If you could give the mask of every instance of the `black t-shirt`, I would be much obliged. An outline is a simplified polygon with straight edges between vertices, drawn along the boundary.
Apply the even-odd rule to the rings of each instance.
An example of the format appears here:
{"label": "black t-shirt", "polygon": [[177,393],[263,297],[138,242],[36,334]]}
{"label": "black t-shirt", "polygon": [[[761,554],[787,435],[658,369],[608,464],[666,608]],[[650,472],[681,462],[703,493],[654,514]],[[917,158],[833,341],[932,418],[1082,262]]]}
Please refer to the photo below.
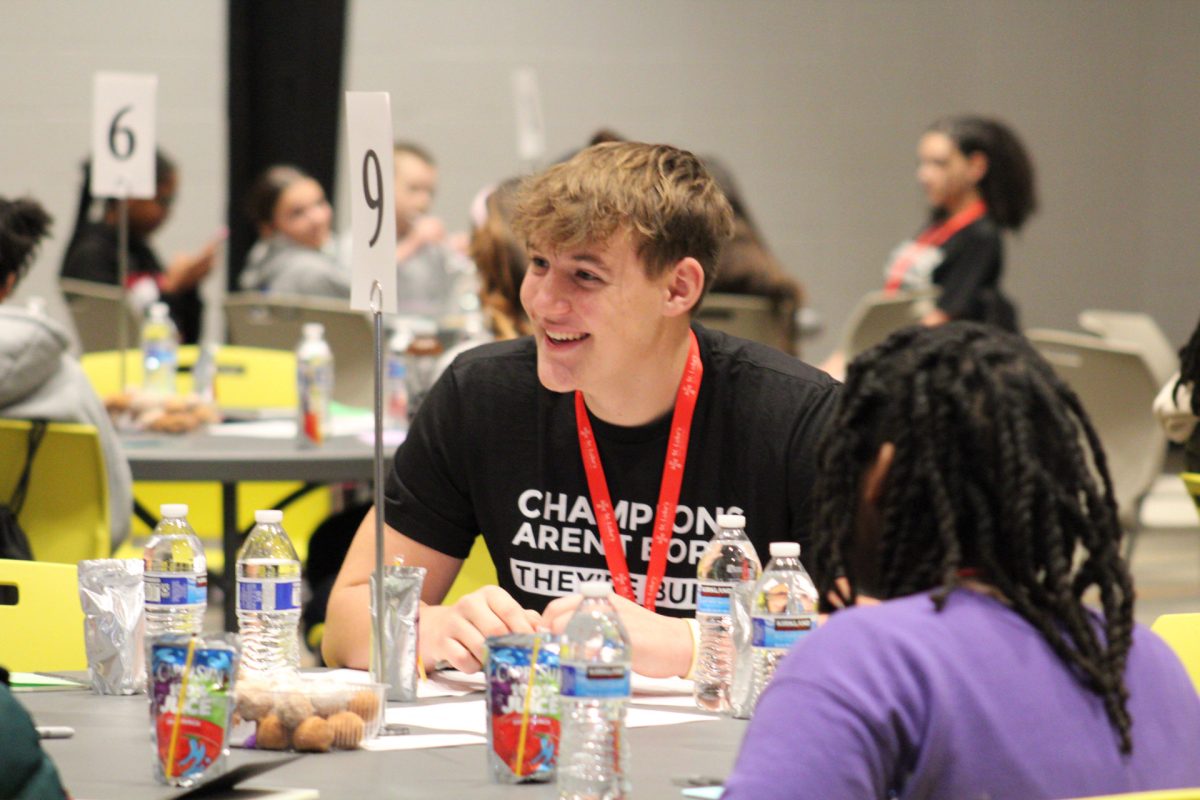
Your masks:
{"label": "black t-shirt", "polygon": [[[98,222],[86,224],[71,243],[64,258],[61,272],[61,276],[116,286],[119,282],[118,235],[116,228]],[[182,292],[162,295],[162,300],[168,304],[171,316],[185,345],[199,341],[202,312],[202,303],[197,289],[193,288]],[[128,241],[128,276],[130,284],[143,276],[156,278],[163,273],[163,268],[156,254],[143,239],[130,235]]]}
{"label": "black t-shirt", "polygon": [[[478,347],[461,355],[434,386],[395,457],[386,485],[385,518],[388,525],[421,543],[456,558],[465,558],[480,531],[499,572],[499,584],[525,607],[540,610],[554,597],[573,593],[581,580],[610,578],[594,518],[578,441],[573,395],[548,391],[537,381],[535,341],[527,338]],[[770,541],[809,541],[809,495],[815,472],[815,444],[829,420],[839,385],[831,377],[776,350],[694,325],[705,370],[693,422],[666,575],[656,604],[661,613],[690,617],[695,607],[696,564],[712,536],[719,513],[745,513],[750,538],[764,564]],[[671,415],[641,427],[619,427],[591,418],[637,595],[641,599],[670,424]]]}
{"label": "black t-shirt", "polygon": [[936,305],[952,318],[991,323],[1009,331],[1017,331],[1016,309],[999,288],[1004,262],[1003,243],[1000,229],[990,217],[983,216],[957,232],[940,247],[928,247],[918,254],[904,279],[903,287],[907,289],[925,288],[932,283],[942,289]]}

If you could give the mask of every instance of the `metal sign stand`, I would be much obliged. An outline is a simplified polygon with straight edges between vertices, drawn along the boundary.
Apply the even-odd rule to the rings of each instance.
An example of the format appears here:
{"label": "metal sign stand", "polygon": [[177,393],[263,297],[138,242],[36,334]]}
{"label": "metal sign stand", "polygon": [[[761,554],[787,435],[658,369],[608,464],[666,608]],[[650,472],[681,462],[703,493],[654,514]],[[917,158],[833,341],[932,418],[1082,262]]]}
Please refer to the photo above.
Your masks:
{"label": "metal sign stand", "polygon": [[384,501],[383,430],[383,330],[382,323],[383,291],[380,281],[374,280],[370,292],[370,304],[374,325],[374,374],[375,378],[374,405],[375,416],[374,443],[375,569],[373,632],[376,651],[375,668],[371,679],[378,683],[385,683],[384,676],[388,675],[386,664],[387,653],[384,644],[384,521],[383,517]]}
{"label": "metal sign stand", "polygon": [[118,315],[119,384],[121,393],[125,394],[127,390],[127,362],[126,351],[129,345],[128,314],[126,307],[128,301],[127,292],[129,243],[128,238],[128,204],[127,193],[122,186],[122,194],[117,198],[118,216],[118,285],[121,291],[121,306]]}

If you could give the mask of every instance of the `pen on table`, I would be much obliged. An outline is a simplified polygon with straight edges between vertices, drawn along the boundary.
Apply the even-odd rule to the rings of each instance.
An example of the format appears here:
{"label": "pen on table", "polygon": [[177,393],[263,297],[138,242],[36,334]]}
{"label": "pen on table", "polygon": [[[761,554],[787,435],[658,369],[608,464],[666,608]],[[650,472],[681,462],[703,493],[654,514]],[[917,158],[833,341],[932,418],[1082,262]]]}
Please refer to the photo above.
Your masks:
{"label": "pen on table", "polygon": [[37,726],[36,729],[39,739],[65,739],[73,737],[75,732],[73,728],[66,726]]}

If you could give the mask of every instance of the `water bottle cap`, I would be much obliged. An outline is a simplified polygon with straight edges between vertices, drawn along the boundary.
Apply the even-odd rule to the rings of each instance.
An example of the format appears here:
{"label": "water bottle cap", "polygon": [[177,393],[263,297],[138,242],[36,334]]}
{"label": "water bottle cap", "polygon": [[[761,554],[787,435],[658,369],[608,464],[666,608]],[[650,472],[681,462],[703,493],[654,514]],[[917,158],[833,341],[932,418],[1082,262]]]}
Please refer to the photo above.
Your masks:
{"label": "water bottle cap", "polygon": [[744,529],[746,525],[746,520],[743,515],[735,514],[719,514],[717,517],[717,523],[720,528],[729,529]]}
{"label": "water bottle cap", "polygon": [[769,548],[771,558],[777,557],[784,558],[795,558],[799,557],[801,549],[800,544],[795,542],[771,542]]}
{"label": "water bottle cap", "polygon": [[596,580],[582,583],[579,588],[580,593],[586,598],[594,598],[607,597],[611,592],[611,584],[605,581]]}
{"label": "water bottle cap", "polygon": [[302,327],[303,338],[311,340],[323,338],[325,330],[323,324],[318,322],[307,322]]}
{"label": "water bottle cap", "polygon": [[171,503],[173,504],[164,504],[160,505],[160,515],[165,518],[185,518],[188,513],[188,504]]}
{"label": "water bottle cap", "polygon": [[256,523],[269,524],[279,524],[282,522],[283,514],[282,510],[260,510],[255,511],[255,519]]}
{"label": "water bottle cap", "polygon": [[158,321],[165,320],[169,314],[169,307],[165,302],[159,301],[152,304],[149,308],[149,315],[151,319]]}

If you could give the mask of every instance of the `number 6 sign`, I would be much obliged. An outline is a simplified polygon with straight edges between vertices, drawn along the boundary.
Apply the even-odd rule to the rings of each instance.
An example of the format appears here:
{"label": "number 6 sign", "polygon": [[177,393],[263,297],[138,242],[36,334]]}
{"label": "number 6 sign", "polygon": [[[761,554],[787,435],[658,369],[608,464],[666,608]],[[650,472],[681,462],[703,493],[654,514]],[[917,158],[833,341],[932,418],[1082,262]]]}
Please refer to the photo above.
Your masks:
{"label": "number 6 sign", "polygon": [[374,280],[381,284],[384,311],[394,313],[397,309],[396,266],[396,233],[392,127],[389,95],[385,92],[346,92],[346,100],[349,158],[350,193],[352,230],[352,263],[351,308],[370,310],[370,292]]}
{"label": "number 6 sign", "polygon": [[155,155],[156,144],[155,117],[157,77],[153,75],[101,72],[94,75],[92,145],[91,194],[101,197],[153,198],[156,194]]}

